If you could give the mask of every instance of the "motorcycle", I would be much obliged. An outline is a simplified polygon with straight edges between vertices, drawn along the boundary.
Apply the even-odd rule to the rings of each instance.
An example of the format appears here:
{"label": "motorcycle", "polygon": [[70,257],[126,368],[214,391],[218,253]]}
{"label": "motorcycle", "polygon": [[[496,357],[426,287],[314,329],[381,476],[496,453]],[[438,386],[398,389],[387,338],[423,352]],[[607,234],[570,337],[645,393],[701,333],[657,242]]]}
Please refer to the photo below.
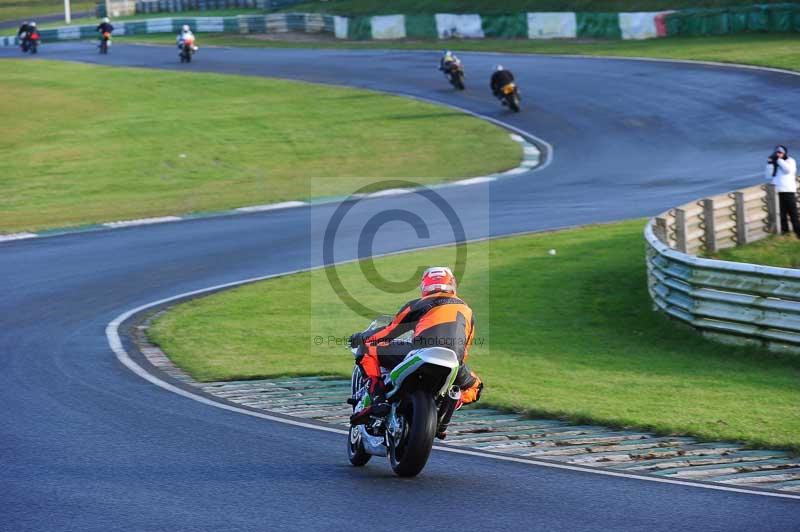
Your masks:
{"label": "motorcycle", "polygon": [[[363,466],[374,456],[387,456],[392,469],[399,477],[413,477],[420,473],[426,464],[432,449],[434,438],[441,427],[446,427],[461,397],[461,390],[454,384],[459,368],[459,362],[455,351],[442,347],[426,347],[411,351],[400,364],[391,370],[381,369],[387,392],[388,412],[374,412],[364,424],[351,426],[348,438],[348,459],[353,466]],[[369,406],[370,396],[368,392],[369,381],[357,363],[351,377],[351,396],[347,401],[356,413]],[[391,323],[392,316],[382,316],[372,322],[368,330]],[[351,349],[357,360],[362,356],[366,348],[362,345]],[[394,341],[410,341],[412,331],[400,337]]]}
{"label": "motorcycle", "polygon": [[100,54],[108,54],[108,49],[111,44],[111,32],[103,32],[100,38],[99,48]]}
{"label": "motorcycle", "polygon": [[33,31],[27,33],[23,38],[20,44],[22,52],[25,53],[29,52],[32,54],[38,53],[38,47],[40,43],[40,36],[37,31]]}
{"label": "motorcycle", "polygon": [[446,64],[443,70],[446,77],[456,90],[465,90],[465,80],[464,82],[465,75],[463,65],[460,61],[455,62],[450,62]]}
{"label": "motorcycle", "polygon": [[181,63],[187,63],[191,62],[193,54],[195,53],[198,48],[194,44],[194,39],[190,38],[186,38],[182,43],[180,47],[180,51],[179,56]]}
{"label": "motorcycle", "polygon": [[520,112],[521,106],[519,92],[515,83],[509,83],[501,88],[501,92],[504,104],[508,106],[513,112]]}

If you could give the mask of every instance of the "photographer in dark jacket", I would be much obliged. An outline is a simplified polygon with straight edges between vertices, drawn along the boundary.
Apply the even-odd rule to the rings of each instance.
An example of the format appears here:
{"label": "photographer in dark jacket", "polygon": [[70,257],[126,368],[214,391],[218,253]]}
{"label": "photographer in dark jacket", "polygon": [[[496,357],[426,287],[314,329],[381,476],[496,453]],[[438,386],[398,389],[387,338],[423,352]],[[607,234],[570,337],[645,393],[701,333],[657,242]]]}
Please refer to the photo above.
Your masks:
{"label": "photographer in dark jacket", "polygon": [[490,86],[493,93],[497,98],[502,99],[503,95],[501,91],[502,88],[510,83],[514,83],[514,77],[512,73],[501,65],[497,65],[495,71],[492,75],[490,83]]}

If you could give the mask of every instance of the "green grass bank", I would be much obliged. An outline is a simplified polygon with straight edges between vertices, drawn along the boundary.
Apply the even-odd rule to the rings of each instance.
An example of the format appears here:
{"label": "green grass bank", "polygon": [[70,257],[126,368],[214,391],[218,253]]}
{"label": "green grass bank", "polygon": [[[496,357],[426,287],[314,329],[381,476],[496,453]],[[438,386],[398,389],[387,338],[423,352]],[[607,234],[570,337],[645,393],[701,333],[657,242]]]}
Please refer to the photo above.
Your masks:
{"label": "green grass bank", "polygon": [[[63,0],[0,0],[0,21],[35,18],[36,16],[47,15],[55,15],[64,13],[64,4]],[[96,1],[77,0],[79,1],[71,1],[71,11],[76,12],[94,10],[96,5]]]}
{"label": "green grass bank", "polygon": [[0,64],[0,120],[13,128],[0,138],[0,189],[0,233],[154,216],[233,208],[241,206],[345,193],[383,178],[408,178],[424,184],[486,174],[516,166],[522,157],[520,145],[510,140],[505,130],[449,109],[372,92],[250,77],[105,67],[56,62],[2,60]]}
{"label": "green grass bank", "polygon": [[719,251],[710,257],[713,258],[730,261],[789,268],[800,268],[800,241],[792,233],[787,235],[774,236],[749,244]]}

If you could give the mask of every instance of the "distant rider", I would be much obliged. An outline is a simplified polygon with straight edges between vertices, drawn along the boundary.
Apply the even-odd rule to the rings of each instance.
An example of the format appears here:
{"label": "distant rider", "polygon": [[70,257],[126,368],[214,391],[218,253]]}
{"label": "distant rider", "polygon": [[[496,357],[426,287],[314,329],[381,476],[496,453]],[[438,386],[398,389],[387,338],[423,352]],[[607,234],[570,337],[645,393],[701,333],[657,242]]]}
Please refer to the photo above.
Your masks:
{"label": "distant rider", "polygon": [[460,59],[452,52],[449,50],[445,50],[441,59],[440,58],[440,63],[439,70],[445,72],[449,72],[452,67],[460,65],[461,63]]}
{"label": "distant rider", "polygon": [[[369,380],[370,405],[351,416],[352,425],[362,424],[372,415],[387,409],[385,396],[387,391],[381,376],[381,367],[390,370],[399,364],[410,351],[426,347],[446,347],[455,351],[461,365],[455,382],[462,392],[459,404],[453,404],[453,410],[480,399],[483,383],[467,365],[468,351],[473,339],[475,322],[471,308],[456,295],[456,279],[448,267],[433,267],[425,270],[420,284],[421,298],[410,301],[401,308],[389,325],[353,335],[350,339],[352,347],[364,345],[366,352],[357,362]],[[397,337],[409,331],[413,331],[413,339],[409,342],[396,342]],[[446,424],[437,432],[437,437],[444,440]]]}
{"label": "distant rider", "polygon": [[497,65],[493,74],[492,74],[490,83],[491,89],[495,97],[499,99],[503,99],[502,88],[509,84],[514,82],[514,77],[512,73],[501,65]]}
{"label": "distant rider", "polygon": [[106,33],[112,34],[114,28],[112,24],[110,24],[110,20],[108,17],[104,17],[99,25],[97,26],[96,30],[102,37]]}
{"label": "distant rider", "polygon": [[22,39],[26,38],[27,35],[31,28],[30,24],[28,21],[24,21],[20,27],[19,26],[18,34],[18,38],[22,40]]}
{"label": "distant rider", "polygon": [[29,22],[24,22],[20,27],[18,33],[18,37],[20,40],[22,45],[23,51],[27,51],[30,43],[30,37],[32,33],[36,31],[36,22],[33,21]]}
{"label": "distant rider", "polygon": [[184,43],[188,41],[192,43],[192,50],[197,51],[198,47],[194,45],[195,41],[195,37],[190,28],[189,25],[182,25],[181,33],[177,36],[176,43],[179,49],[183,49]]}

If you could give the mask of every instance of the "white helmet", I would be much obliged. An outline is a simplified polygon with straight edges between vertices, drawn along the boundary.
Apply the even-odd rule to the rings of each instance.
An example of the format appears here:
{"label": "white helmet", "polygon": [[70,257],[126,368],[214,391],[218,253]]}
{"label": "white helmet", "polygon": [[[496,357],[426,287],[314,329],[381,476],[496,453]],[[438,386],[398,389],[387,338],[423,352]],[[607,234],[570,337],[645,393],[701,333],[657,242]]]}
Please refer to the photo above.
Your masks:
{"label": "white helmet", "polygon": [[188,32],[191,31],[189,26],[188,24],[184,24],[182,27],[182,31],[184,32]]}
{"label": "white helmet", "polygon": [[504,67],[503,66],[498,64],[495,69],[497,71],[503,71],[504,69]]}
{"label": "white helmet", "polygon": [[110,21],[109,17],[104,17],[102,20],[103,23],[109,23]]}
{"label": "white helmet", "polygon": [[36,25],[36,22],[33,21],[28,24],[32,27],[36,27],[37,23]]}

